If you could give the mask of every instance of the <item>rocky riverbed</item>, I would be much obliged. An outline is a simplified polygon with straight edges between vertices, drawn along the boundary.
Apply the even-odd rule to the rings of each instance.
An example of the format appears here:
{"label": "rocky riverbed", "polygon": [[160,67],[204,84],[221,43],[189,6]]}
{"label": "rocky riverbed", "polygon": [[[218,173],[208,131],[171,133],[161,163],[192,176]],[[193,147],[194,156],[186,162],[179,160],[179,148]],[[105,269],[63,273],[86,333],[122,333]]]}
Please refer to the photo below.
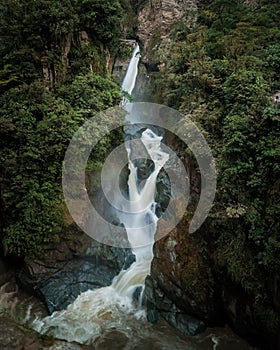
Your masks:
{"label": "rocky riverbed", "polygon": [[47,335],[42,335],[36,332],[31,329],[32,322],[36,317],[41,319],[48,314],[44,298],[31,295],[18,286],[16,282],[16,274],[15,270],[5,263],[1,262],[0,267],[0,349],[3,350],[116,350],[168,350],[172,349],[182,350],[186,349],[199,350],[217,349],[221,350],[250,350],[254,349],[237,336],[228,328],[209,328],[201,334],[194,336],[186,336],[172,327],[160,317],[156,324],[150,323],[143,319],[137,320],[134,315],[120,315],[127,319],[122,321],[123,328],[119,329],[116,327],[105,329],[103,333],[90,345],[84,345],[57,339]]}

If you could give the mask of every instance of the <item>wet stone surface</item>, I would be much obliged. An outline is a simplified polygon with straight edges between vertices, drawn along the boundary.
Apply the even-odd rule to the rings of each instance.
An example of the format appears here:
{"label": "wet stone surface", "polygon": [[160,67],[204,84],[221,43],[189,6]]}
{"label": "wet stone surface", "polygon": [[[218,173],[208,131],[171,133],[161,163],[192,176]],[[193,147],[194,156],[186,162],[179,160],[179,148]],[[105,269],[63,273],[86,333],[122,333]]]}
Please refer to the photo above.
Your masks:
{"label": "wet stone surface", "polygon": [[24,289],[41,297],[44,301],[50,314],[54,311],[64,309],[75,300],[78,295],[84,291],[91,290],[110,285],[113,279],[122,269],[131,265],[135,258],[130,249],[117,248],[101,244],[82,233],[74,231],[75,237],[68,241],[66,240],[49,252],[42,258],[28,261],[20,271],[17,277],[20,284]]}
{"label": "wet stone surface", "polygon": [[26,325],[22,326],[22,321],[28,313],[29,306],[33,305],[30,311],[30,321],[40,314],[40,318],[44,317],[46,313],[44,306],[39,300],[21,291],[13,282],[0,289],[1,308],[0,317],[0,349],[5,350],[110,350],[186,350],[210,350],[214,349],[219,350],[250,350],[254,349],[227,328],[218,328],[208,329],[200,334],[195,336],[186,336],[169,325],[160,318],[156,324],[152,324],[143,319],[136,319],[134,315],[129,315],[119,314],[121,322],[114,323],[116,326],[106,326],[106,319],[101,319],[110,317],[110,315],[105,315],[100,317],[100,323],[104,325],[100,334],[91,345],[85,345],[59,340],[49,336],[39,334]]}
{"label": "wet stone surface", "polygon": [[47,311],[43,302],[38,298],[25,292],[18,287],[13,269],[6,264],[0,261],[1,268],[0,269],[0,350],[95,350],[94,346],[88,346],[77,344],[69,343],[65,341],[57,340],[52,337],[40,334],[32,330],[29,325],[37,317],[42,318],[47,315]]}

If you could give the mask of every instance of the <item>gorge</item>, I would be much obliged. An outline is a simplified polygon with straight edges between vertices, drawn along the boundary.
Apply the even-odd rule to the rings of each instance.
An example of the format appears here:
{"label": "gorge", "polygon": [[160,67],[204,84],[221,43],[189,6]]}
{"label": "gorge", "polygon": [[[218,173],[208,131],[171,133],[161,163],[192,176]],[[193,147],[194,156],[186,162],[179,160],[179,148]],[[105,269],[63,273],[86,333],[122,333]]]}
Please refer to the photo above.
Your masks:
{"label": "gorge", "polygon": [[[75,349],[102,349],[113,345],[117,349],[177,349],[252,348],[246,342],[259,349],[277,349],[279,345],[279,302],[280,298],[279,259],[279,105],[271,98],[279,89],[279,5],[276,0],[232,1],[153,0],[137,1],[115,0],[108,2],[86,0],[82,2],[53,1],[53,7],[43,0],[31,3],[26,0],[20,2],[8,1],[1,5],[1,36],[6,40],[0,41],[0,123],[1,162],[0,225],[1,244],[0,283],[13,282],[0,288],[0,320],[3,327],[0,343],[4,350],[10,350],[12,336],[4,336],[6,323],[26,348],[30,339],[52,339],[28,332],[37,312],[22,293],[32,293],[45,303],[39,307],[36,329],[69,340],[61,345],[44,345],[46,349],[65,346]],[[147,131],[144,125],[125,127],[127,150],[133,158],[137,152],[132,150],[133,138],[142,138],[139,148],[148,156],[147,145],[153,144],[164,158],[165,148],[159,149],[159,145],[168,144],[185,168],[189,183],[189,205],[182,218],[169,234],[158,239],[165,226],[159,221],[155,243],[150,242],[148,252],[136,247],[131,249],[104,245],[92,239],[79,230],[63,202],[61,183],[61,171],[64,154],[73,135],[81,125],[91,118],[96,118],[91,137],[97,140],[110,123],[110,115],[103,125],[97,113],[115,105],[131,106],[129,99],[137,75],[137,81],[132,100],[166,105],[179,111],[183,117],[179,129],[187,134],[189,119],[196,123],[212,150],[218,172],[216,199],[206,221],[194,234],[188,234],[203,188],[202,175],[194,155],[175,134],[152,127]],[[154,224],[172,200],[167,173],[154,164],[154,147],[148,161],[134,159],[120,175],[123,196],[128,200],[128,192],[137,201],[143,193],[155,194],[155,199],[145,196],[146,219],[153,233]],[[132,224],[143,220],[134,213],[130,220],[123,214],[107,210],[106,201],[100,194],[100,176],[105,159],[123,140],[123,131],[118,130],[98,143],[89,160],[86,182],[89,195],[98,205],[102,213],[116,224],[116,233],[125,226],[131,229],[130,241],[136,230]],[[179,165],[170,155],[164,164],[176,174]],[[139,65],[123,81],[125,72],[133,61]],[[18,302],[10,292],[14,285],[19,285]],[[137,45],[129,64],[132,50],[131,42],[138,40],[141,54]],[[114,200],[129,211],[122,199],[117,194]],[[13,319],[25,324],[22,329],[12,325]],[[120,93],[121,80],[126,93],[124,97]],[[83,200],[78,204],[83,211]]]}
{"label": "gorge", "polygon": [[[144,185],[139,183],[137,167],[129,157],[136,145],[133,141],[126,141],[125,145],[129,161],[128,167],[130,172],[128,179],[128,200],[121,196],[117,198],[118,204],[117,217],[126,229],[128,241],[135,256],[135,260],[130,267],[124,269],[114,278],[111,286],[102,288],[95,291],[86,291],[64,310],[55,312],[50,316],[44,319],[35,321],[34,328],[41,333],[49,333],[58,338],[81,343],[91,343],[102,334],[102,326],[110,329],[114,323],[117,330],[120,317],[125,319],[125,314],[135,313],[136,320],[146,315],[142,303],[142,296],[145,279],[149,273],[152,256],[152,250],[157,218],[155,211],[156,204],[154,199],[157,175],[168,158],[168,154],[164,153],[160,148],[161,138],[147,128],[142,134],[141,141],[151,159],[154,163],[155,169],[147,178]],[[121,90],[131,94],[135,84],[137,74],[139,55],[139,47],[136,43]],[[128,100],[122,100],[123,109],[130,109]],[[102,321],[102,315],[111,315],[112,319]],[[137,302],[135,295],[136,289],[139,293]]]}

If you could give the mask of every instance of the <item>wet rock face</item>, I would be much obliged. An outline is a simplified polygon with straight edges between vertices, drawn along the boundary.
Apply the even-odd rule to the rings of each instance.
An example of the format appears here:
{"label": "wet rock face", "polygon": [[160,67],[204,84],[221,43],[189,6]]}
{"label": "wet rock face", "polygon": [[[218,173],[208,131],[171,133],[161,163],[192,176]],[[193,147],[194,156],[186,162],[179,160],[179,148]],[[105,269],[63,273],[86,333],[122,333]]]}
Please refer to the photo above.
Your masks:
{"label": "wet rock face", "polygon": [[50,313],[56,310],[60,310],[66,308],[68,304],[72,303],[81,292],[98,288],[110,285],[114,277],[124,268],[129,267],[134,260],[134,256],[130,249],[122,249],[104,245],[93,240],[73,227],[73,231],[69,240],[66,239],[53,249],[39,259],[34,259],[27,262],[18,274],[18,281],[26,290],[41,296],[44,300]]}
{"label": "wet rock face", "polygon": [[154,323],[159,316],[163,318],[177,329],[186,334],[194,335],[204,330],[206,324],[222,324],[223,320],[222,313],[219,305],[220,301],[215,294],[213,277],[211,269],[208,265],[208,261],[202,257],[199,250],[196,246],[196,241],[194,241],[184,233],[187,225],[187,219],[183,218],[182,222],[167,236],[156,242],[154,246],[154,257],[151,268],[151,276],[147,277],[145,285],[145,295],[148,312],[148,319]]}
{"label": "wet rock face", "polygon": [[41,335],[16,323],[9,317],[0,315],[0,346],[1,350],[36,350],[40,349],[45,350],[94,350],[95,348],[91,346],[72,344],[67,342],[56,340],[50,337]]}
{"label": "wet rock face", "polygon": [[165,295],[163,293],[158,287],[157,282],[149,276],[146,281],[146,287],[145,292],[147,311],[147,317],[148,321],[152,323],[156,323],[161,316],[164,319],[171,325],[183,333],[189,335],[195,335],[205,330],[205,326],[204,322],[198,319],[193,317],[179,309],[174,302]]}
{"label": "wet rock face", "polygon": [[11,281],[14,277],[14,271],[8,264],[1,260],[1,257],[0,259],[0,286],[1,286],[9,281]]}
{"label": "wet rock face", "polygon": [[195,334],[201,332],[205,326],[214,326],[228,324],[237,333],[255,346],[260,346],[264,349],[277,349],[280,343],[279,335],[275,334],[274,325],[269,329],[267,321],[269,313],[273,310],[279,310],[279,300],[280,280],[279,275],[271,276],[270,281],[270,290],[274,304],[273,309],[270,303],[260,305],[256,300],[256,295],[247,292],[243,286],[222,270],[215,257],[215,239],[219,234],[214,219],[208,218],[201,228],[193,234],[188,234],[188,227],[192,216],[191,212],[199,197],[200,187],[200,181],[195,169],[195,164],[185,159],[184,164],[190,179],[190,212],[185,214],[183,218],[176,228],[170,231],[168,227],[168,222],[158,221],[159,229],[163,238],[159,237],[154,246],[154,256],[151,266],[151,275],[147,277],[145,284],[145,294],[148,320],[153,323],[162,318],[177,329],[186,334]]}

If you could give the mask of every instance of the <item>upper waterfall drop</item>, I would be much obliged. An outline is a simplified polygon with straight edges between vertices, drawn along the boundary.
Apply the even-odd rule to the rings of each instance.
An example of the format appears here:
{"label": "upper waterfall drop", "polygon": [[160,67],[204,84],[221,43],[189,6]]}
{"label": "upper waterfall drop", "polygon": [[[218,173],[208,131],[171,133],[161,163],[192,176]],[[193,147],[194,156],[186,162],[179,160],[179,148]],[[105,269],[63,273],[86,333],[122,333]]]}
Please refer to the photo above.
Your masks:
{"label": "upper waterfall drop", "polygon": [[[139,45],[140,44],[136,43],[131,57],[125,77],[122,84],[122,91],[127,93],[131,95],[136,83],[136,79],[138,74],[138,66],[141,55],[140,54],[140,50]],[[128,101],[126,97],[123,97],[122,105],[125,105]]]}

